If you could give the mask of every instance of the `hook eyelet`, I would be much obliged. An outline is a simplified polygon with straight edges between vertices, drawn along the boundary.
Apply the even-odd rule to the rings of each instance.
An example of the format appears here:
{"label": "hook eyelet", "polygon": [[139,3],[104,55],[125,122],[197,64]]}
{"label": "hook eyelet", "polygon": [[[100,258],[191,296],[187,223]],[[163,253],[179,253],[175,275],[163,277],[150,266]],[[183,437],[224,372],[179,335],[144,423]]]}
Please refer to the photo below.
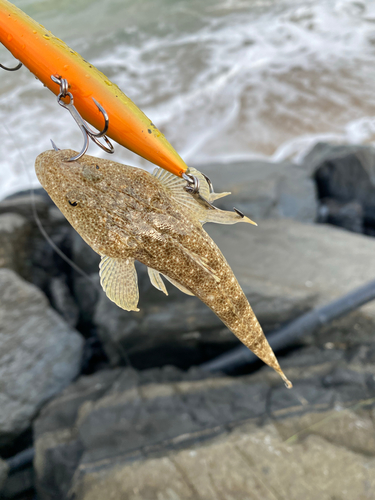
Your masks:
{"label": "hook eyelet", "polygon": [[[96,132],[90,128],[84,119],[83,119],[74,105],[74,99],[73,95],[69,90],[69,85],[67,80],[62,78],[51,75],[51,80],[60,85],[60,92],[57,97],[57,101],[59,105],[68,110],[83,134],[84,142],[82,149],[77,155],[67,160],[69,162],[78,160],[80,158],[85,154],[88,148],[90,139],[98,146],[106,152],[111,154],[114,153],[114,147],[105,134],[108,130],[109,122],[108,114],[98,101],[94,98],[92,98],[97,107],[104,117],[105,123],[104,127],[100,132]],[[98,139],[102,136],[106,144],[107,145],[102,144]],[[65,103],[62,99],[69,96],[69,103]],[[58,150],[57,146],[51,141],[55,150]]]}

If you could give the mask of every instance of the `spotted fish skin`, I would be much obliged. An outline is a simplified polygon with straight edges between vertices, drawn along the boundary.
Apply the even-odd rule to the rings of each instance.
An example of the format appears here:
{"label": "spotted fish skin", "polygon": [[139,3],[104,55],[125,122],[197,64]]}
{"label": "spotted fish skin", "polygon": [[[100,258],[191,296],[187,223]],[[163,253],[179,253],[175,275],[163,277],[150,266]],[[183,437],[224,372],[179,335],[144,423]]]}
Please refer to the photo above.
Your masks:
{"label": "spotted fish skin", "polygon": [[[46,151],[37,157],[35,168],[39,180],[54,202],[74,228],[102,259],[100,267],[101,283],[109,298],[126,310],[137,310],[138,296],[137,279],[134,266],[134,259],[148,266],[152,284],[166,293],[161,274],[185,292],[196,296],[206,304],[240,340],[260,358],[279,373],[287,387],[291,387],[264,335],[261,327],[246,297],[225,258],[215,243],[203,229],[202,224],[207,220],[224,223],[242,222],[243,218],[239,214],[203,208],[184,189],[185,182],[169,174],[166,179],[161,169],[154,176],[141,169],[86,155],[76,162],[66,162],[75,154],[72,150],[58,151]],[[212,193],[212,198],[220,197]]]}

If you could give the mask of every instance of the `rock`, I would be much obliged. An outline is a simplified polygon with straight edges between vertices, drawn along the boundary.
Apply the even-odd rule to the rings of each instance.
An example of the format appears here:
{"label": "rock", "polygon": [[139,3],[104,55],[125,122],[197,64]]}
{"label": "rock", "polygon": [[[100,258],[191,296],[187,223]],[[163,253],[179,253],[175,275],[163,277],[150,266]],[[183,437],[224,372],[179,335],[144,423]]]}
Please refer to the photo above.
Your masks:
{"label": "rock", "polygon": [[68,286],[66,282],[63,277],[56,277],[51,279],[50,285],[51,301],[52,305],[60,314],[64,319],[71,327],[75,327],[77,325],[79,317],[79,310],[78,306],[75,302],[71,294]]}
{"label": "rock", "polygon": [[[74,299],[79,309],[81,323],[92,324],[96,306],[100,296],[102,295],[102,290],[99,283],[99,275],[97,270],[95,273],[88,275],[88,277],[76,273],[73,281],[74,293]],[[96,287],[92,285],[96,283]]]}
{"label": "rock", "polygon": [[[309,294],[311,298],[310,306],[325,303],[367,283],[375,273],[375,262],[373,258],[375,250],[375,240],[366,236],[352,233],[327,225],[303,224],[298,221],[285,220],[265,220],[256,228],[249,228],[241,226],[222,226],[212,225],[206,229],[218,245],[242,283],[264,281],[281,289],[298,291],[302,294]],[[371,303],[361,309],[375,317],[375,304]]]}
{"label": "rock", "polygon": [[363,210],[362,206],[359,202],[355,201],[347,203],[341,203],[332,198],[325,198],[321,200],[321,204],[318,211],[318,223],[329,223],[343,228],[347,230],[359,233],[363,233],[364,229],[363,220]]}
{"label": "rock", "polygon": [[[243,426],[230,436],[217,438],[202,446],[196,445],[186,450],[175,451],[160,457],[150,457],[141,461],[120,462],[117,467],[104,470],[89,470],[73,490],[77,500],[100,500],[105,495],[109,498],[116,498],[119,494],[128,500],[147,499],[157,498],[163,500],[172,498],[176,500],[199,499],[215,500],[218,498],[256,500],[260,498],[271,500],[278,498],[320,500],[365,498],[371,500],[375,499],[375,458],[359,455],[340,446],[336,446],[323,438],[312,435],[307,437],[302,443],[288,444],[283,441],[274,425],[270,424],[263,428],[254,430],[251,425]],[[220,490],[220,497],[216,494]]]}
{"label": "rock", "polygon": [[362,205],[366,226],[375,227],[375,149],[368,146],[346,145],[333,145],[321,143],[315,146],[305,158],[303,163],[306,171],[315,176],[316,181],[320,198],[334,198],[339,202],[345,204],[355,201]]}
{"label": "rock", "polygon": [[8,475],[8,466],[6,462],[0,458],[0,493],[1,495],[1,491]]}
{"label": "rock", "polygon": [[34,286],[24,281],[9,269],[0,269],[0,415],[0,443],[4,444],[28,428],[32,420],[43,404],[70,383],[79,372],[82,347],[83,343],[81,336],[73,330],[50,308],[44,295]]}
{"label": "rock", "polygon": [[74,263],[80,267],[83,271],[89,275],[94,274],[98,274],[99,270],[100,257],[82,238],[76,231],[72,231],[72,259]]}
{"label": "rock", "polygon": [[283,361],[286,374],[294,381],[294,390],[288,391],[268,367],[254,375],[233,378],[220,376],[210,378],[197,370],[186,373],[170,368],[140,372],[125,368],[102,372],[80,379],[44,408],[35,422],[37,491],[41,500],[74,498],[80,500],[101,498],[152,499],[218,498],[215,492],[220,491],[222,498],[259,498],[260,494],[274,500],[273,490],[282,498],[319,500],[337,498],[375,498],[375,444],[373,428],[375,385],[368,383],[375,375],[372,363],[348,363],[342,350],[307,348]]}
{"label": "rock", "polygon": [[29,254],[27,249],[28,243],[31,233],[31,227],[27,220],[21,215],[14,213],[8,213],[0,215],[0,268],[9,268],[23,275],[28,274],[29,270]]}
{"label": "rock", "polygon": [[[323,304],[346,293],[367,282],[370,276],[375,276],[375,240],[365,236],[346,232],[328,225],[303,224],[294,220],[280,219],[276,220],[264,220],[257,228],[243,225],[231,226],[207,225],[207,229],[226,257],[245,292],[265,331],[270,331],[317,305]],[[191,364],[198,364],[204,361],[204,357],[236,344],[237,340],[208,308],[196,298],[184,296],[170,285],[171,296],[167,297],[156,290],[152,290],[143,267],[140,276],[140,313],[129,313],[118,308],[102,295],[95,312],[95,322],[107,354],[114,366],[128,355],[135,366],[140,367],[169,363],[185,368]],[[375,327],[375,304],[369,304],[360,310],[361,316],[370,314],[369,332]],[[352,332],[358,317],[344,329],[353,338]]]}
{"label": "rock", "polygon": [[312,222],[316,219],[317,209],[316,191],[315,184],[306,171],[298,166],[288,162],[274,163],[258,160],[229,164],[213,164],[198,166],[198,170],[203,172],[213,181],[215,192],[222,192],[231,191],[232,194],[215,202],[220,209],[232,210],[234,206],[255,221],[266,218],[292,218],[304,222]]}
{"label": "rock", "polygon": [[17,471],[9,475],[4,484],[3,489],[0,493],[0,498],[3,500],[8,500],[22,498],[29,498],[30,493],[35,489],[34,476],[34,472],[32,467],[28,467]]}
{"label": "rock", "polygon": [[39,218],[44,222],[48,219],[50,206],[52,202],[44,190],[40,189],[34,191],[34,196],[29,192],[23,192],[17,193],[10,197],[5,199],[0,202],[0,214],[7,213],[16,213],[27,219],[30,223],[34,225],[36,224],[33,206],[34,203],[35,210]]}

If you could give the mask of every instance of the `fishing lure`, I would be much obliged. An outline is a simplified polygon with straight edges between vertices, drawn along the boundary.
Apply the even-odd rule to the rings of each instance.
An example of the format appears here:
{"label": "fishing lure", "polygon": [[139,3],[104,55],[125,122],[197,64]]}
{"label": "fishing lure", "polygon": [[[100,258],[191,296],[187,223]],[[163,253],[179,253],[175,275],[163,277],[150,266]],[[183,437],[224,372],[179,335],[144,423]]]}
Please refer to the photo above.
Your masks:
{"label": "fishing lure", "polygon": [[[126,310],[138,311],[138,287],[134,259],[148,266],[151,283],[159,290],[167,294],[162,275],[183,292],[200,298],[245,345],[266,363],[278,372],[288,388],[292,386],[282,371],[277,360],[245,295],[226,260],[214,242],[201,226],[206,222],[233,224],[239,222],[255,223],[240,213],[223,211],[208,205],[203,205],[185,191],[185,181],[161,169],[156,169],[153,175],[146,171],[107,160],[84,155],[79,161],[68,164],[65,160],[73,151],[46,151],[37,157],[35,168],[39,180],[57,206],[85,241],[101,256],[100,271],[100,282],[107,296],[120,307]],[[199,180],[203,196],[210,202],[230,193],[216,194],[199,170],[191,169],[194,176]]]}
{"label": "fishing lure", "polygon": [[[95,139],[106,134],[123,146],[153,163],[180,177],[186,173],[188,167],[164,136],[151,121],[126,95],[101,72],[41,25],[7,0],[0,0],[0,42],[46,86],[55,94],[59,96],[59,103],[74,112],[74,107],[79,113],[72,117],[79,120],[78,115],[99,130],[102,128],[104,115],[106,126],[100,134],[90,131]],[[82,131],[85,123],[80,121],[80,126]],[[106,151],[111,152],[111,147],[107,147]],[[188,181],[192,182],[192,178],[186,177]]]}

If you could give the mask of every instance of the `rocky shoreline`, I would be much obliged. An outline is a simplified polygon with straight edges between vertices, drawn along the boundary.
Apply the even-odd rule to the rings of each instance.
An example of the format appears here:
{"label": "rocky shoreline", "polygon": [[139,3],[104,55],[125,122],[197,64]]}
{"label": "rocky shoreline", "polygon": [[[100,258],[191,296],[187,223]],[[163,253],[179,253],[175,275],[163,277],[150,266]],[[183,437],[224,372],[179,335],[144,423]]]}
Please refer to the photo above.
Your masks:
{"label": "rocky shoreline", "polygon": [[[34,194],[37,215],[50,238],[86,275],[79,274],[53,250],[38,230],[28,193],[18,193],[0,204],[0,499],[81,500],[109,497],[135,500],[172,499],[297,499],[375,499],[375,306],[374,302],[300,340],[280,356],[280,363],[294,383],[294,391],[287,391],[271,370],[260,365],[233,375],[203,373],[199,365],[239,344],[237,340],[206,306],[169,285],[167,298],[151,286],[144,266],[138,266],[141,313],[126,313],[110,302],[100,290],[98,276],[99,257],[77,235],[41,189]],[[214,181],[216,191],[231,190],[233,195],[218,201],[219,208],[237,208],[258,222],[259,227],[207,225],[207,229],[230,263],[266,332],[273,330],[304,313],[375,278],[375,210],[375,152],[371,147],[317,144],[301,165],[256,161],[199,167]],[[33,447],[35,461],[9,470],[10,458]]]}

